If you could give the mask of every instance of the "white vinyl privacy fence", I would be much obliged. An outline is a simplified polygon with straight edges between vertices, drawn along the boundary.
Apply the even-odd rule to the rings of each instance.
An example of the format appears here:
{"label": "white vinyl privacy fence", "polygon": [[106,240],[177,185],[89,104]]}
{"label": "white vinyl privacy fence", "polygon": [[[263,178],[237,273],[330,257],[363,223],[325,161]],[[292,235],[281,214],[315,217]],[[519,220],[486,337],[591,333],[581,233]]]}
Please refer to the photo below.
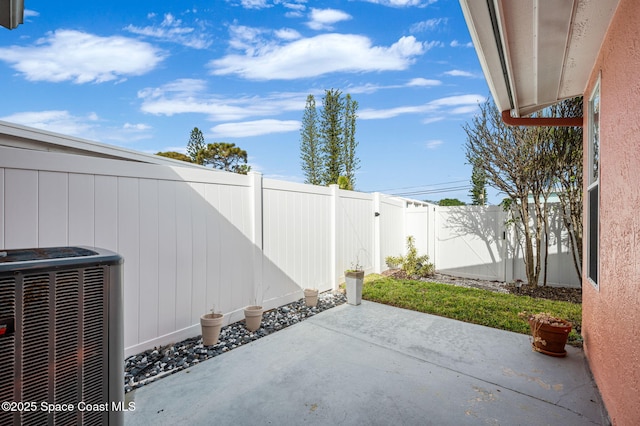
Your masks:
{"label": "white vinyl privacy fence", "polygon": [[103,247],[124,256],[125,345],[127,354],[199,334],[199,317],[213,307],[225,313],[227,323],[242,320],[242,308],[250,304],[261,304],[268,309],[299,299],[304,288],[335,289],[343,279],[344,271],[357,263],[368,273],[380,270],[386,256],[400,253],[403,248],[403,214],[405,202],[378,194],[371,194],[265,179],[255,172],[245,176],[200,168],[187,168],[0,146],[0,248],[19,248],[77,245]]}
{"label": "white vinyl privacy fence", "polygon": [[[505,282],[512,282],[519,279],[526,282],[526,275],[523,257],[522,234],[518,232],[518,227],[514,225],[507,226],[507,213],[499,206],[471,206],[451,207],[429,206],[406,211],[407,235],[414,234],[418,243],[417,247],[429,255],[439,272],[462,277],[475,278]],[[559,204],[553,204],[550,208],[549,244],[547,273],[547,284],[580,287],[580,281],[575,269],[568,241],[568,234],[559,215]],[[539,284],[543,283],[544,268],[543,266]],[[427,223],[427,229],[420,229],[421,225]]]}
{"label": "white vinyl privacy fence", "polygon": [[[454,274],[500,279],[521,276],[517,260],[507,263],[500,222],[500,214],[491,210],[455,210],[378,194],[369,194],[267,179],[254,172],[246,176],[200,168],[166,165],[41,150],[17,148],[15,141],[0,132],[0,249],[78,245],[102,247],[124,256],[124,310],[126,355],[200,334],[199,317],[214,307],[224,313],[227,324],[242,319],[242,307],[258,303],[269,309],[301,298],[303,288],[334,289],[343,281],[344,270],[359,264],[368,273],[386,270],[385,257],[405,253],[405,236],[414,234],[419,252],[430,254],[438,270]],[[569,282],[561,278],[570,264],[557,268],[557,282]]]}

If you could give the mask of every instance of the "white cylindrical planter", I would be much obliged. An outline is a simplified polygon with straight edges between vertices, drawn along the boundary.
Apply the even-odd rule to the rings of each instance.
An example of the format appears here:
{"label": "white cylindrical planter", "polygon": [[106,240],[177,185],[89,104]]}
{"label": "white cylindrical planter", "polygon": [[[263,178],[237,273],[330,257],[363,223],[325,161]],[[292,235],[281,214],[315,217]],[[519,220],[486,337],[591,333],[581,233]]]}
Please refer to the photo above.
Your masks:
{"label": "white cylindrical planter", "polygon": [[245,327],[250,331],[257,331],[260,327],[262,318],[263,310],[262,306],[249,306],[244,308],[245,320]]}
{"label": "white cylindrical planter", "polygon": [[318,298],[318,289],[304,289],[305,302],[306,306],[310,307],[314,307],[317,306]]}
{"label": "white cylindrical planter", "polygon": [[223,318],[223,314],[211,313],[202,315],[200,319],[202,331],[203,345],[205,346],[209,346],[217,344],[222,325]]}
{"label": "white cylindrical planter", "polygon": [[347,299],[347,303],[351,305],[360,305],[361,303],[363,282],[364,278],[364,271],[346,271],[345,276]]}

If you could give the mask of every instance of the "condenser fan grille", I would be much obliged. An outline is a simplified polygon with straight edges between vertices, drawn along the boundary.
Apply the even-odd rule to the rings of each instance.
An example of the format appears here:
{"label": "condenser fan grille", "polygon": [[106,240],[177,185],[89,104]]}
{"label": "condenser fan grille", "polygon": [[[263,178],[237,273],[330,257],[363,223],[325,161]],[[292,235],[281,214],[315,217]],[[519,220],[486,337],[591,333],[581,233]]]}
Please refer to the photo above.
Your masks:
{"label": "condenser fan grille", "polygon": [[[58,259],[42,262],[42,268],[34,267],[33,262],[15,262],[13,270],[0,270],[0,326],[5,323],[13,325],[13,330],[0,336],[0,400],[6,401],[66,404],[109,405],[114,396],[114,385],[122,389],[121,332],[114,325],[122,322],[110,320],[110,303],[121,303],[120,274],[121,257],[117,256],[110,263],[100,262],[91,265],[71,264],[68,259]],[[109,411],[55,411],[49,414],[43,409],[16,412],[0,412],[0,424],[16,424],[97,425],[120,422],[121,416],[110,416]],[[28,263],[27,267],[20,269],[23,263]],[[34,264],[39,265],[42,259],[38,259]]]}

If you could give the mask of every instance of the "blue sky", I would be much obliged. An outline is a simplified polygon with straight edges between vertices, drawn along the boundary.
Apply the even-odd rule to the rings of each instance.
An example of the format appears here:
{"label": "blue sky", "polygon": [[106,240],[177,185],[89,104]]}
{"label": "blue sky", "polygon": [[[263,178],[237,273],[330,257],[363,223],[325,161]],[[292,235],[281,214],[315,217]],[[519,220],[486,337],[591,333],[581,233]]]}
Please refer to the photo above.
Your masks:
{"label": "blue sky", "polygon": [[[0,88],[5,102],[0,103],[0,120],[8,121],[146,152],[174,150],[184,152],[192,127],[200,127],[207,142],[232,142],[249,152],[249,164],[266,177],[299,182],[304,180],[299,160],[300,124],[307,94],[314,94],[319,105],[325,89],[337,89],[352,96],[359,104],[356,136],[361,166],[356,176],[356,190],[404,194],[410,198],[438,200],[446,196],[467,200],[471,167],[465,163],[463,124],[469,121],[489,92],[457,0],[387,0],[305,1],[301,0],[135,1],[112,0],[104,2],[26,0],[25,23],[14,30],[0,30]],[[490,190],[490,203],[500,201]]]}

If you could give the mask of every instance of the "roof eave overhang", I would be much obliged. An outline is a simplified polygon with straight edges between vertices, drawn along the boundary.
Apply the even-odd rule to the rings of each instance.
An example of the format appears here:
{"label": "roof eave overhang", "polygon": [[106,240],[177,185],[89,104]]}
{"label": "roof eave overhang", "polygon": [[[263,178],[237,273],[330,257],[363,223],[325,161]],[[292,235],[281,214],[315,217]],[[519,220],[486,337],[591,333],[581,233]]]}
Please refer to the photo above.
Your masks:
{"label": "roof eave overhang", "polygon": [[513,118],[524,117],[565,99],[583,95],[587,82],[619,0],[520,0],[516,1],[502,0],[460,0],[461,7],[475,47],[484,74],[496,105],[502,111],[509,111]]}
{"label": "roof eave overhang", "polygon": [[15,29],[18,25],[23,23],[24,19],[24,0],[0,0],[0,25],[6,28],[11,29]]}
{"label": "roof eave overhang", "polygon": [[512,110],[517,109],[514,100],[511,79],[506,61],[505,52],[501,37],[496,31],[500,31],[500,24],[496,20],[497,16],[492,16],[491,9],[488,5],[492,4],[491,0],[487,1],[460,0],[463,13],[484,74],[495,103],[501,111],[507,109]]}
{"label": "roof eave overhang", "polygon": [[156,155],[136,151],[125,148],[56,133],[44,130],[24,126],[0,120],[0,146],[15,148],[46,151],[88,156],[152,164],[161,165],[177,166],[191,168],[205,168],[202,166]]}

